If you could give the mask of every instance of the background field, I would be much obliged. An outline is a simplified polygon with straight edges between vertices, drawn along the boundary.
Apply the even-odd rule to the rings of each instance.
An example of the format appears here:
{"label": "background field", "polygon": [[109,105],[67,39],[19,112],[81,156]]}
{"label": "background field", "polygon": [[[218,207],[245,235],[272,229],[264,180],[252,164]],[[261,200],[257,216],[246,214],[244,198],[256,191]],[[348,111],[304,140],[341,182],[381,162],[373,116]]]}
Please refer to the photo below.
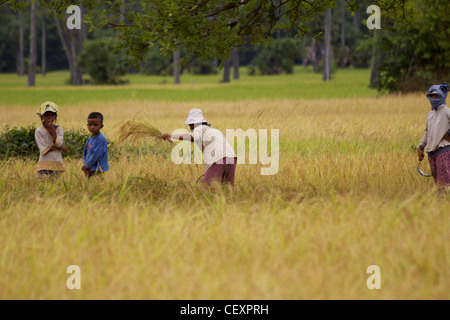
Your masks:
{"label": "background field", "polygon": [[[104,181],[86,181],[80,169],[83,164],[78,160],[66,160],[67,171],[57,183],[40,183],[35,176],[36,163],[20,159],[0,162],[0,299],[449,299],[450,274],[449,267],[449,197],[437,199],[432,181],[416,174],[417,156],[412,147],[421,140],[429,104],[423,95],[379,96],[367,87],[369,72],[365,70],[340,71],[332,82],[326,83],[309,71],[298,70],[294,75],[252,78],[244,75],[241,80],[226,84],[219,84],[220,76],[199,77],[183,76],[181,86],[172,86],[170,78],[130,76],[130,84],[122,87],[90,87],[76,88],[63,86],[68,73],[54,73],[38,79],[36,88],[26,89],[24,80],[12,75],[0,75],[0,125],[25,126],[39,123],[35,111],[40,103],[50,99],[60,105],[59,123],[65,130],[84,128],[88,112],[99,111],[105,115],[105,136],[113,142],[117,123],[136,116],[154,121],[161,130],[169,132],[182,127],[190,107],[202,108],[208,121],[224,132],[227,128],[280,129],[280,170],[276,176],[260,176],[261,165],[239,165],[237,171],[235,188],[212,193],[198,188],[194,182],[203,172],[202,165],[174,165],[170,159],[170,146],[149,141],[147,154],[128,153],[111,159],[111,170]],[[82,290],[68,290],[66,267],[77,264],[81,269]],[[366,268],[377,264],[381,270],[381,290],[368,290]]]}
{"label": "background field", "polygon": [[36,87],[25,90],[26,78],[21,78],[8,74],[0,74],[0,105],[7,105],[34,106],[36,102],[50,97],[62,105],[99,102],[106,103],[117,101],[174,101],[178,102],[191,101],[233,101],[271,99],[296,99],[300,98],[319,99],[326,97],[340,98],[359,97],[376,97],[376,91],[369,89],[367,85],[369,76],[367,70],[349,70],[335,74],[335,81],[326,83],[322,79],[322,75],[313,73],[310,67],[304,72],[302,67],[296,67],[296,73],[292,75],[286,75],[259,77],[247,75],[246,68],[242,67],[241,80],[228,83],[220,83],[221,74],[213,75],[200,75],[182,74],[180,85],[173,85],[173,77],[157,76],[147,76],[139,74],[129,75],[125,78],[130,81],[130,85],[118,86],[86,86],[81,92],[78,87],[63,85],[69,78],[68,72],[55,72],[47,74],[45,78],[37,74]]}

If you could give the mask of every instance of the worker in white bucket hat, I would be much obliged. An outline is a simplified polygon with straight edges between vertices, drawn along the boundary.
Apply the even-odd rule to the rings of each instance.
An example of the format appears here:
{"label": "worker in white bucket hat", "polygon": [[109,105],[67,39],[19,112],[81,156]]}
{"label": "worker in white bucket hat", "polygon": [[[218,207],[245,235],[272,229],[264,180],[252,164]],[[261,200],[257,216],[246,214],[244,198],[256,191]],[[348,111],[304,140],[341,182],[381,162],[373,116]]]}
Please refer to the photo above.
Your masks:
{"label": "worker in white bucket hat", "polygon": [[204,117],[201,109],[191,109],[186,120],[185,124],[190,126],[191,134],[176,134],[172,135],[168,133],[163,134],[163,139],[185,140],[195,142],[203,153],[203,158],[205,162],[205,173],[203,179],[207,186],[211,186],[214,181],[224,183],[234,184],[234,180],[237,160],[236,155],[233,149],[222,132],[217,129],[211,127]]}

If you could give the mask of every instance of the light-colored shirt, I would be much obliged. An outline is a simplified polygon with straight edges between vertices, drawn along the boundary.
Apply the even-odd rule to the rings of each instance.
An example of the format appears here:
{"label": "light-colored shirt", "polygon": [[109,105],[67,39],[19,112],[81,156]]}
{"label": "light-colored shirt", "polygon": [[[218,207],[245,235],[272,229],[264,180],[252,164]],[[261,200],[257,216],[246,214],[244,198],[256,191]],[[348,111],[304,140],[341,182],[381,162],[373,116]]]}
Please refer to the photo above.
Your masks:
{"label": "light-colored shirt", "polygon": [[429,112],[427,116],[427,120],[426,129],[423,137],[419,145],[419,147],[425,148],[425,151],[428,153],[435,151],[440,148],[450,146],[450,142],[443,138],[446,133],[450,130],[450,109],[445,105],[441,105],[436,109]]}
{"label": "light-colored shirt", "polygon": [[200,125],[193,130],[192,134],[194,141],[203,153],[203,159],[205,163],[205,172],[216,162],[224,158],[235,158],[236,154],[224,135],[218,129],[212,128],[207,125]]}
{"label": "light-colored shirt", "polygon": [[37,168],[37,171],[45,170],[54,171],[65,171],[64,167],[63,162],[62,154],[60,150],[56,150],[49,152],[49,149],[54,145],[58,147],[62,146],[64,137],[63,130],[60,126],[56,126],[56,134],[57,136],[55,144],[52,137],[46,129],[42,126],[37,128],[35,132],[35,139],[40,151],[40,155]]}

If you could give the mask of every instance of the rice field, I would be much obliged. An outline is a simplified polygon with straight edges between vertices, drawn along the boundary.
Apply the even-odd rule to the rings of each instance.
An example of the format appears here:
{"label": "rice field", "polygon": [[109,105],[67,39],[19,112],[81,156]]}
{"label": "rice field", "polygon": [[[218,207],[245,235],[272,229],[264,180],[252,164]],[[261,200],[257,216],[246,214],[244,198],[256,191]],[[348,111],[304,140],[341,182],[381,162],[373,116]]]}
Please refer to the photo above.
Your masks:
{"label": "rice field", "polygon": [[[171,85],[135,83],[119,89],[100,87],[78,88],[79,102],[69,97],[62,103],[52,97],[53,90],[61,97],[68,97],[74,89],[51,83],[31,89],[6,86],[7,75],[0,76],[0,125],[25,126],[39,123],[35,112],[40,102],[52,100],[61,106],[57,122],[66,130],[86,127],[86,116],[93,111],[102,112],[105,118],[104,134],[110,142],[118,139],[118,126],[125,120],[136,118],[152,121],[163,133],[188,128],[183,125],[190,108],[201,108],[207,120],[223,132],[230,128],[279,130],[279,169],[277,174],[264,176],[259,173],[264,164],[242,164],[237,167],[235,186],[213,192],[200,188],[195,182],[204,170],[200,164],[173,164],[170,155],[172,145],[152,139],[143,142],[144,153],[125,153],[110,159],[110,169],[104,180],[92,179],[87,181],[81,169],[82,160],[66,160],[66,173],[56,182],[39,182],[35,175],[36,163],[21,159],[0,161],[0,299],[100,299],[205,300],[394,299],[450,299],[450,259],[447,245],[450,239],[449,195],[437,198],[432,180],[417,174],[417,155],[413,148],[421,139],[429,106],[424,96],[417,94],[402,96],[378,96],[363,83],[348,84],[338,73],[334,82],[335,90],[318,90],[316,96],[280,97],[276,88],[269,92],[264,83],[245,78],[226,86],[233,99],[218,98],[208,89],[218,90],[214,81],[197,84],[195,93],[188,86],[171,89]],[[171,91],[162,95],[168,99],[136,99],[128,95],[116,100],[119,90],[140,90]],[[80,267],[81,289],[68,289],[66,282],[70,275],[66,271],[71,264]],[[381,289],[369,289],[367,268],[372,265],[380,266]],[[286,92],[295,87],[308,87],[305,74],[286,79]],[[266,97],[259,98],[232,90],[240,86],[268,92]],[[104,101],[105,89],[114,99]],[[259,80],[263,82],[277,82],[275,77]],[[98,93],[90,102],[85,96]],[[347,77],[359,77],[355,71]]]}

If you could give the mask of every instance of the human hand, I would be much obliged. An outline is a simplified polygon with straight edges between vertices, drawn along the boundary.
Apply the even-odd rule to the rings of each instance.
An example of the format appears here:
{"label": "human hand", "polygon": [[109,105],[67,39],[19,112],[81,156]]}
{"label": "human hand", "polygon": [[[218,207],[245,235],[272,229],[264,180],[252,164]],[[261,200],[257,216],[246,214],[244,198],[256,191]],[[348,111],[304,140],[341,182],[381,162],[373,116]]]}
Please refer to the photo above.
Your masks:
{"label": "human hand", "polygon": [[81,169],[84,173],[87,177],[88,176],[90,172],[90,169],[88,169],[83,165]]}
{"label": "human hand", "polygon": [[58,149],[63,152],[67,152],[67,147],[63,145],[61,145]]}
{"label": "human hand", "polygon": [[164,133],[162,136],[163,140],[169,140],[171,137],[172,136],[168,133]]}
{"label": "human hand", "polygon": [[450,142],[450,132],[449,134],[450,130],[449,129],[449,132],[446,133],[443,138],[444,139]]}
{"label": "human hand", "polygon": [[44,123],[44,125],[46,129],[52,137],[56,136],[56,129],[53,123],[54,122],[47,122],[49,123]]}
{"label": "human hand", "polygon": [[422,149],[418,148],[417,150],[419,161],[422,161],[424,158],[424,151]]}
{"label": "human hand", "polygon": [[[52,121],[49,125],[48,122],[46,125],[44,122],[44,127],[45,127],[47,131],[50,135],[52,137],[53,143],[56,143],[57,138],[56,129]],[[58,149],[57,147],[54,148]]]}

